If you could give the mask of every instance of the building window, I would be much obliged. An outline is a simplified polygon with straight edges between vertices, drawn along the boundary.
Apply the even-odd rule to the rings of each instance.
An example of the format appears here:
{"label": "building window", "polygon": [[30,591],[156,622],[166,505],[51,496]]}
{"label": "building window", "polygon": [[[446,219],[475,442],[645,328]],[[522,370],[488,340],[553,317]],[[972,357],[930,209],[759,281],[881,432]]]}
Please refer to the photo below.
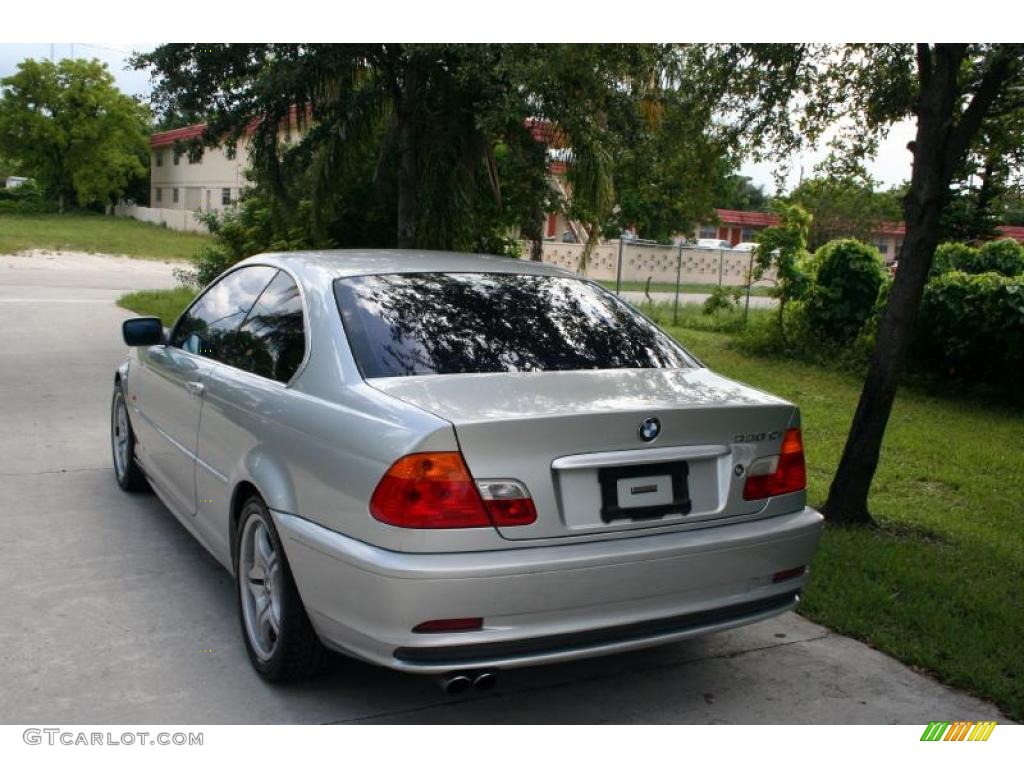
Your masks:
{"label": "building window", "polygon": [[163,163],[163,151],[158,151],[154,153],[155,155],[155,161],[157,167],[162,167]]}
{"label": "building window", "polygon": [[177,204],[179,201],[179,189],[174,187],[172,191],[173,203]]}
{"label": "building window", "polygon": [[158,202],[162,202],[162,188],[157,187],[155,190],[155,201]]}
{"label": "building window", "polygon": [[231,204],[231,188],[222,188],[221,202],[223,206],[227,206]]}
{"label": "building window", "polygon": [[175,151],[173,154],[173,164],[176,166],[180,164],[180,155]]}
{"label": "building window", "polygon": [[741,231],[741,242],[751,242],[754,240],[755,232],[752,228],[743,228]]}
{"label": "building window", "polygon": [[718,231],[717,227],[711,226],[705,227],[700,227],[699,238],[704,239],[718,239]]}
{"label": "building window", "polygon": [[879,251],[882,255],[886,255],[888,252],[888,243],[884,241],[877,241],[876,245]]}

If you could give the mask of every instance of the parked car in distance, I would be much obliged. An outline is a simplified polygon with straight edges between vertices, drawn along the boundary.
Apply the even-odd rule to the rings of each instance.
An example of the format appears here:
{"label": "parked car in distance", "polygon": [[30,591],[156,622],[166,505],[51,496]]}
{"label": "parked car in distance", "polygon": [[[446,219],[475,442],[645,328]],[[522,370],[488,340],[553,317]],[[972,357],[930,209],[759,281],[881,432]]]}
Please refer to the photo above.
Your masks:
{"label": "parked car in distance", "polygon": [[727,240],[700,238],[696,240],[694,247],[698,249],[725,250],[733,248]]}
{"label": "parked car in distance", "polygon": [[327,648],[391,669],[441,675],[452,692],[494,684],[496,670],[648,647],[761,620],[795,607],[821,533],[822,517],[807,506],[800,411],[789,402],[713,373],[645,317],[600,286],[550,265],[498,257],[418,251],[329,251],[261,254],[230,268],[199,295],[168,332],[156,318],[129,318],[122,330],[130,351],[113,376],[111,435],[115,479],[125,491],[149,488],[234,577],[243,640],[256,672],[272,681],[316,671]]}
{"label": "parked car in distance", "polygon": [[739,243],[733,247],[733,251],[746,252],[751,252],[757,249],[757,243],[752,241],[748,241]]}

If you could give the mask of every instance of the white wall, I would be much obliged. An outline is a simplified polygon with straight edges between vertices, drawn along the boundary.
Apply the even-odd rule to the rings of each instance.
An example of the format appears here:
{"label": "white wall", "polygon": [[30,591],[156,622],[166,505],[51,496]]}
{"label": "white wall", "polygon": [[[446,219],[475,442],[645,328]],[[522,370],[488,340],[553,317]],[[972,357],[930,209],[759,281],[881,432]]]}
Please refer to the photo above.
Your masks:
{"label": "white wall", "polygon": [[[627,241],[622,250],[622,281],[646,281],[649,276],[655,283],[675,283],[678,269],[680,282],[718,285],[721,272],[721,284],[731,286],[746,285],[751,261],[751,253],[725,250],[682,249],[681,265],[679,247],[633,245]],[[586,275],[592,279],[615,280],[618,267],[619,241],[614,239],[596,246],[589,256]],[[543,245],[543,261],[576,272],[584,245],[545,241]],[[530,243],[523,243],[524,258],[529,258]]]}
{"label": "white wall", "polygon": [[143,207],[132,205],[117,205],[114,212],[118,216],[130,217],[140,221],[156,224],[179,231],[184,231],[205,233],[209,232],[206,225],[196,219],[193,211],[180,209]]}

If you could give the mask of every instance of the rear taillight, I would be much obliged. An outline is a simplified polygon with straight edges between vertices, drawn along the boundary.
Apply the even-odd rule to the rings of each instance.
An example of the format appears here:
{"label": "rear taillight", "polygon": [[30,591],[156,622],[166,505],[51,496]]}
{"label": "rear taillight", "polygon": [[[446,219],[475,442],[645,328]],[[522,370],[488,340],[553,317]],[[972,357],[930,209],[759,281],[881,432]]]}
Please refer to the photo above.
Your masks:
{"label": "rear taillight", "polygon": [[803,490],[806,486],[806,475],[801,433],[800,429],[788,429],[785,433],[780,454],[756,459],[749,467],[743,495],[745,500],[756,500]]}
{"label": "rear taillight", "polygon": [[370,501],[370,513],[378,520],[395,526],[409,528],[462,528],[491,526],[491,521],[484,507],[476,486],[459,451],[410,454],[395,462],[380,481]]}
{"label": "rear taillight", "polygon": [[460,452],[454,451],[411,454],[395,462],[380,481],[371,498],[370,511],[374,518],[385,523],[403,528],[435,529],[527,525],[536,521],[536,510],[527,490],[520,482],[511,480],[473,481]]}

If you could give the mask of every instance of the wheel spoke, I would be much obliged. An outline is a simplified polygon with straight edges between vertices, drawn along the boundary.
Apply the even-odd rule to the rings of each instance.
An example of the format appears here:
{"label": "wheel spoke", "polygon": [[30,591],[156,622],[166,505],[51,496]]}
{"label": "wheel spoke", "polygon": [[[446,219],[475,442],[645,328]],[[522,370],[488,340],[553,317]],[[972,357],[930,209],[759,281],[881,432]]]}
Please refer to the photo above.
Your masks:
{"label": "wheel spoke", "polygon": [[265,574],[270,572],[269,563],[274,554],[274,550],[270,540],[269,534],[265,526],[261,525],[257,529],[255,537],[255,554]]}
{"label": "wheel spoke", "polygon": [[[272,605],[270,599],[265,599],[258,611],[256,621],[259,633],[268,650],[272,648],[274,639],[276,636],[276,623],[272,617]],[[272,637],[271,633],[274,633]]]}

